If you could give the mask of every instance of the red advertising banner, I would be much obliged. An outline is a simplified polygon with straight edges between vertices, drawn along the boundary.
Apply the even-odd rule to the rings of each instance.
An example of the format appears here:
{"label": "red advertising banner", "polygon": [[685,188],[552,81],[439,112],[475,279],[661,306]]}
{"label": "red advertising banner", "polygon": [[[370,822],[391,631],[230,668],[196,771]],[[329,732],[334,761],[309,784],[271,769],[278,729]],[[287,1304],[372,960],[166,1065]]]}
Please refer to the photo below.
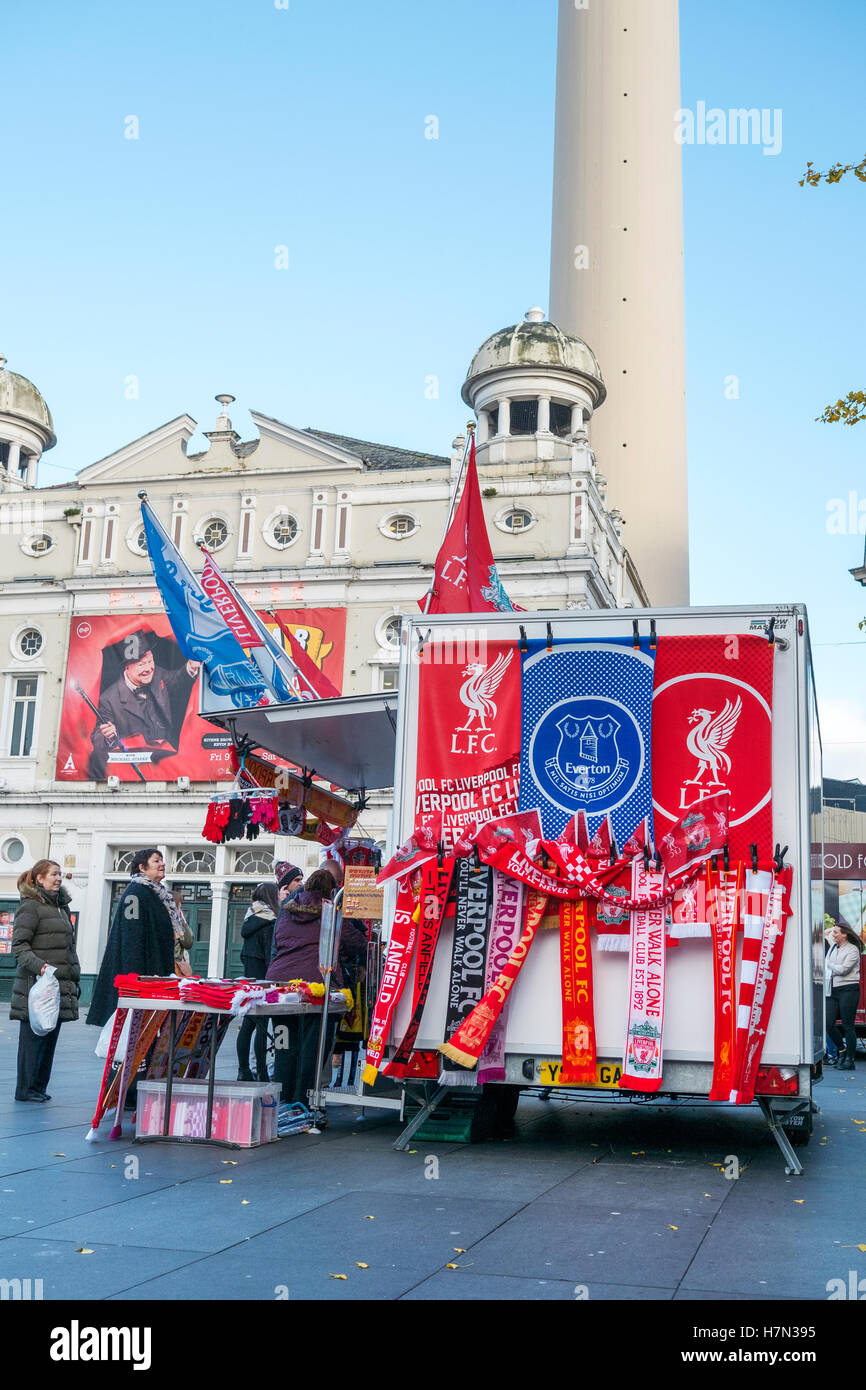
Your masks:
{"label": "red advertising banner", "polygon": [[442,815],[443,837],[449,845],[470,824],[498,818],[517,812],[520,753],[520,659],[514,641],[448,645],[448,641],[426,646],[420,672],[416,812],[415,824],[431,823]]}
{"label": "red advertising banner", "polygon": [[[103,781],[114,774],[124,780],[169,781],[185,775],[193,781],[232,780],[230,735],[198,717],[198,667],[185,661],[172,634],[167,615],[161,614],[116,614],[72,619],[55,776],[60,782]],[[342,690],[346,619],[345,608],[279,610],[279,616],[315,663]],[[260,616],[280,640],[279,629],[264,612]]]}
{"label": "red advertising banner", "polygon": [[773,648],[763,636],[741,635],[660,638],[655,661],[652,725],[652,785],[656,844],[661,842],[673,824],[706,799],[727,790],[730,794],[729,846],[733,858],[748,858],[748,844],[757,843],[760,857],[768,857],[772,851],[772,724]]}

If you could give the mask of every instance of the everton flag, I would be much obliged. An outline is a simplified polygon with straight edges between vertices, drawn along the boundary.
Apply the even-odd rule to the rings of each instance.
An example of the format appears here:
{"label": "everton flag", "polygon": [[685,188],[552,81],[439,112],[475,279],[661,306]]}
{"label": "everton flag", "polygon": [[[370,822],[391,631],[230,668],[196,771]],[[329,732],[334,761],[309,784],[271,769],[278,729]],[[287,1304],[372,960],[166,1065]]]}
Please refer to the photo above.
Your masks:
{"label": "everton flag", "polygon": [[647,639],[642,639],[637,649],[629,642],[598,640],[591,642],[555,642],[550,650],[544,640],[530,640],[522,657],[522,704],[520,810],[539,809],[545,836],[554,839],[580,810],[584,812],[592,835],[608,815],[617,844],[622,847],[646,816],[652,831],[651,732],[654,656]]}
{"label": "everton flag", "polygon": [[227,697],[236,708],[254,706],[267,695],[260,672],[247,658],[237,638],[213,602],[204,592],[190,569],[143,498],[141,508],[148,552],[155,579],[178,645],[187,659],[204,663],[209,688],[218,696]]}

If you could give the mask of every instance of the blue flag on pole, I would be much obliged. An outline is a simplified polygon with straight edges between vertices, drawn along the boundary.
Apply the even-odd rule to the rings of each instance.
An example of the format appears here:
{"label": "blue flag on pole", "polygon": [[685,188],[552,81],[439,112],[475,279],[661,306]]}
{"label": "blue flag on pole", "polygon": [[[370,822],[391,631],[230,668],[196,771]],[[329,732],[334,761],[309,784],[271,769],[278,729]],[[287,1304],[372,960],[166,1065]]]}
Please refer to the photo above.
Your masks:
{"label": "blue flag on pole", "polygon": [[651,758],[651,718],[655,654],[644,637],[636,650],[629,641],[599,640],[588,642],[555,642],[551,651],[543,640],[530,640],[522,658],[522,701],[520,810],[539,809],[545,835],[555,839],[578,810],[585,811],[591,836],[608,814],[616,841],[621,847],[646,816],[652,831]]}
{"label": "blue flag on pole", "polygon": [[148,552],[157,586],[179,647],[187,659],[203,663],[211,690],[220,697],[227,697],[236,708],[250,707],[259,703],[266,692],[261,674],[248,658],[216,607],[202,590],[195,576],[154,515],[146,501],[142,500],[141,507]]}

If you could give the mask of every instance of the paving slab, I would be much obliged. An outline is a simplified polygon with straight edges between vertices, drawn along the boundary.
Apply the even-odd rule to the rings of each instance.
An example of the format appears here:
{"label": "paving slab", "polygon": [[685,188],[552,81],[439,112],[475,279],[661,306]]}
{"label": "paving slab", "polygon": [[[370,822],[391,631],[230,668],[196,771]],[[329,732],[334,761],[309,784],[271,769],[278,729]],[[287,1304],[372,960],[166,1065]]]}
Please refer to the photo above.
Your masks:
{"label": "paving slab", "polygon": [[583,1304],[598,1301],[671,1301],[673,1288],[647,1288],[633,1285],[579,1284],[557,1279],[542,1280],[526,1278],[480,1274],[462,1269],[439,1271],[401,1296],[403,1301],[567,1301]]}
{"label": "paving slab", "polygon": [[847,1280],[849,1270],[857,1270],[858,1278],[866,1276],[866,1255],[856,1247],[866,1241],[863,1218],[859,1215],[856,1200],[833,1217],[816,1216],[802,1207],[772,1208],[749,1218],[716,1224],[701,1245],[682,1282],[684,1289],[725,1289],[747,1298],[765,1293],[788,1298],[827,1299],[826,1281],[840,1277]]}
{"label": "paving slab", "polygon": [[[99,1214],[114,1210],[117,1204],[131,1201],[142,1193],[158,1190],[166,1186],[165,1179],[142,1178],[135,1182],[125,1181],[122,1170],[114,1174],[73,1174],[63,1170],[52,1174],[48,1183],[43,1172],[33,1171],[0,1179],[0,1237],[12,1235],[31,1235],[66,1218],[80,1219],[84,1213]],[[96,1218],[92,1215],[86,1218],[89,1222]]]}
{"label": "paving slab", "polygon": [[[13,1237],[0,1241],[0,1278],[42,1278],[44,1299],[81,1300],[102,1300],[129,1287],[131,1283],[190,1263],[197,1255],[193,1252],[135,1247],[99,1246],[85,1247],[93,1252],[87,1255],[78,1253],[78,1242]],[[194,1296],[192,1284],[187,1282],[187,1297]]]}
{"label": "paving slab", "polygon": [[376,1266],[361,1270],[353,1262],[335,1260],[329,1268],[327,1258],[302,1264],[286,1259],[250,1259],[247,1245],[213,1255],[160,1276],[139,1282],[122,1292],[109,1296],[109,1301],[168,1301],[180,1303],[191,1297],[246,1301],[259,1300],[274,1303],[274,1316],[278,1317],[283,1302],[308,1301],[324,1302],[394,1301],[411,1289],[420,1277],[416,1271]]}

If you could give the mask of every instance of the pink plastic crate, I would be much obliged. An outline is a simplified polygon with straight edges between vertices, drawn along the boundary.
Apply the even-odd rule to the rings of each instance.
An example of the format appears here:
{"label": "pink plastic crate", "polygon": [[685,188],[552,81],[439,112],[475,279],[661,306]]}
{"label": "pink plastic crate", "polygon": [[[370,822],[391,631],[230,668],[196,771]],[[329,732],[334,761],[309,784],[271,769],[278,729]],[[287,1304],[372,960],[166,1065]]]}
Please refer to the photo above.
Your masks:
{"label": "pink plastic crate", "polygon": [[[259,1083],[216,1081],[214,1087],[213,1117],[211,1138],[243,1147],[253,1147],[275,1140],[280,1086],[278,1082]],[[173,1082],[169,1137],[180,1139],[204,1139],[206,1134],[207,1080]],[[163,1131],[166,1085],[165,1080],[139,1082],[136,1121],[136,1137],[162,1136]]]}

